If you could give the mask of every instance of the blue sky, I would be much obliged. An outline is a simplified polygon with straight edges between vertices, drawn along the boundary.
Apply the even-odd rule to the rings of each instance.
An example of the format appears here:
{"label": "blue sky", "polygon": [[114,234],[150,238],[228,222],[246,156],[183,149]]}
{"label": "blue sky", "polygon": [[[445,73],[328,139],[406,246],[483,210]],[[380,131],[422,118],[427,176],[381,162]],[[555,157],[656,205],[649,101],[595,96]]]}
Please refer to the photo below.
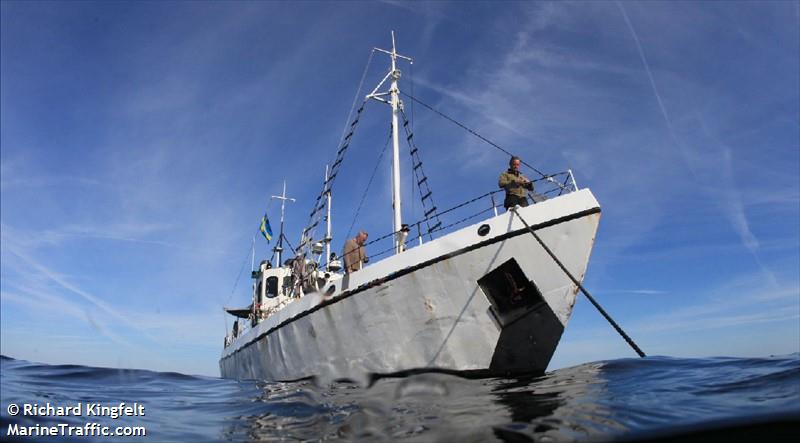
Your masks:
{"label": "blue sky", "polygon": [[[0,353],[41,362],[153,369],[215,375],[225,329],[221,306],[248,304],[250,245],[266,207],[276,231],[279,209],[268,197],[280,193],[283,180],[297,203],[287,206],[287,237],[295,245],[321,186],[325,163],[332,160],[372,47],[389,47],[389,30],[396,30],[399,51],[416,59],[413,68],[404,64],[401,87],[549,173],[572,169],[580,186],[591,188],[604,210],[585,285],[648,354],[678,356],[760,356],[800,352],[800,7],[798,2],[340,2],[3,2],[0,29],[1,220]],[[407,105],[437,205],[442,209],[494,189],[508,157],[418,106]],[[385,141],[389,114],[384,105],[370,103],[334,190],[334,248],[339,250]],[[635,355],[588,303],[581,298],[550,368]],[[391,231],[389,164],[385,155],[356,224],[376,235]],[[364,86],[371,89],[387,70],[387,59],[374,56]],[[420,216],[409,185],[404,187],[407,219]],[[257,258],[268,256],[268,244],[256,238]]]}

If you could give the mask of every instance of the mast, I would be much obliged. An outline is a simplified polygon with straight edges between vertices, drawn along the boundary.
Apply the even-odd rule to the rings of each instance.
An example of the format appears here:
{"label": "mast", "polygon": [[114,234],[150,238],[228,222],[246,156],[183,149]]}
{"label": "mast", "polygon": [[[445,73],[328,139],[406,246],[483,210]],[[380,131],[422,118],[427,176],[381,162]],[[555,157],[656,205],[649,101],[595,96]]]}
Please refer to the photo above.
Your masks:
{"label": "mast", "polygon": [[[398,54],[396,50],[394,31],[391,31],[392,47],[391,51],[375,48],[375,50],[388,54],[391,59],[391,69],[374,90],[367,97],[389,104],[392,109],[392,131],[393,151],[392,174],[393,199],[392,203],[393,209],[393,230],[395,234],[395,253],[403,252],[403,243],[404,235],[402,231],[402,211],[400,187],[399,131],[398,116],[402,106],[402,102],[399,97],[398,81],[402,74],[397,67],[397,59],[401,58],[413,63],[413,59]],[[377,90],[391,77],[390,88],[388,92],[378,93]],[[388,95],[390,100],[382,98]]]}
{"label": "mast", "polygon": [[[325,245],[326,243],[326,269],[330,262],[330,252],[332,238],[331,231],[331,207],[332,199],[331,190],[329,189],[326,196],[327,200],[326,230]],[[328,165],[326,165],[325,180],[326,184],[328,180],[329,169]]]}
{"label": "mast", "polygon": [[277,256],[277,260],[276,267],[282,267],[282,257],[281,257],[283,249],[282,245],[284,236],[284,224],[285,202],[288,200],[292,202],[296,202],[294,198],[286,198],[286,184],[284,180],[283,187],[283,191],[281,196],[271,196],[271,198],[281,200],[281,208],[280,231],[278,245],[273,248],[273,250]]}
{"label": "mast", "polygon": [[401,252],[402,244],[400,243],[401,215],[400,172],[398,121],[398,115],[400,103],[399,97],[398,80],[400,77],[400,72],[396,67],[396,58],[397,56],[395,42],[394,33],[392,30],[392,80],[390,89],[392,113],[393,171],[392,169],[393,188],[393,198],[394,220],[393,230],[395,233],[395,253]]}

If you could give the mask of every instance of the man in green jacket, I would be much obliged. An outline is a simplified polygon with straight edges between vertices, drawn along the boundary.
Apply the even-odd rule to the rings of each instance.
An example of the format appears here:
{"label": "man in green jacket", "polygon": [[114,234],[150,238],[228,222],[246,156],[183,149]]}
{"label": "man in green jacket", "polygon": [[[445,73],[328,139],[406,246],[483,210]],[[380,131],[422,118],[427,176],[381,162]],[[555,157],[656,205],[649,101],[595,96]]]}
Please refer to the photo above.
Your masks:
{"label": "man in green jacket", "polygon": [[509,169],[501,174],[499,178],[499,187],[505,189],[506,195],[504,202],[504,207],[508,209],[516,205],[524,207],[529,205],[526,196],[527,191],[533,191],[533,183],[519,171],[521,161],[518,157],[514,156],[509,160]]}

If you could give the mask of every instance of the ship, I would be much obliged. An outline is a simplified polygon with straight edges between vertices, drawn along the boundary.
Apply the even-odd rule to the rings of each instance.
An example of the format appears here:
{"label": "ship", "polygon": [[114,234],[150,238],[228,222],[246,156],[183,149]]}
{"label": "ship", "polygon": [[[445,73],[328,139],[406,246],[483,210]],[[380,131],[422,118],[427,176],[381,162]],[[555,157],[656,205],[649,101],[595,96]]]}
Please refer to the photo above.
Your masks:
{"label": "ship", "polygon": [[[567,325],[588,266],[601,215],[601,207],[589,188],[578,188],[572,170],[551,174],[538,172],[530,205],[505,208],[497,204],[504,191],[496,188],[443,211],[433,205],[429,186],[404,110],[403,97],[421,101],[400,91],[398,63],[412,59],[397,53],[393,32],[391,50],[373,48],[373,53],[387,55],[391,64],[385,76],[364,100],[341,139],[334,162],[327,168],[324,180],[295,253],[284,262],[284,209],[287,198],[285,183],[281,201],[281,227],[272,260],[263,260],[252,273],[252,300],[248,307],[223,309],[236,319],[226,334],[219,364],[222,378],[286,381],[315,377],[327,379],[362,379],[366,376],[401,374],[419,371],[438,371],[480,376],[542,373],[546,370]],[[378,239],[392,242],[385,257],[372,259],[354,272],[345,272],[342,258],[331,252],[331,202],[333,185],[368,101],[379,101],[391,109],[393,231]],[[405,224],[401,212],[400,166],[401,137],[408,144],[413,161],[411,172],[425,210],[423,219]],[[468,207],[478,208],[478,212],[449,223]]]}

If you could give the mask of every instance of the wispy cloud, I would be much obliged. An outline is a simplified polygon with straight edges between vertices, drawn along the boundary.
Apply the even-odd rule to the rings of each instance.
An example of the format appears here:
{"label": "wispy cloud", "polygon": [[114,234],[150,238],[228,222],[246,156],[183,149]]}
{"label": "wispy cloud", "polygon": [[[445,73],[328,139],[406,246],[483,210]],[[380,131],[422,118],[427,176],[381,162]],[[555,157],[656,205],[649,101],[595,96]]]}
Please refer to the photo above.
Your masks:
{"label": "wispy cloud", "polygon": [[668,294],[669,292],[667,291],[651,289],[604,289],[600,292],[607,294],[623,294],[646,295],[659,295]]}
{"label": "wispy cloud", "polygon": [[675,134],[671,120],[660,94],[648,62],[643,48],[633,25],[630,20],[626,11],[621,1],[617,0],[616,3],[632,36],[637,48],[640,59],[646,72],[660,111],[671,136],[676,143],[680,144]]}
{"label": "wispy cloud", "polygon": [[161,223],[133,222],[108,222],[100,225],[90,224],[56,224],[52,227],[44,229],[22,229],[6,224],[2,224],[2,237],[6,242],[32,249],[61,246],[69,242],[80,242],[88,239],[92,239],[160,246],[178,250],[200,252],[207,254],[225,254],[230,252],[197,247],[191,244],[182,244],[158,239],[169,236],[170,232],[176,228],[172,225]]}
{"label": "wispy cloud", "polygon": [[108,315],[114,318],[120,322],[138,330],[138,325],[133,322],[124,314],[100,298],[82,289],[76,285],[68,281],[67,278],[52,270],[27,254],[15,245],[10,245],[6,242],[5,249],[12,254],[26,263],[30,267],[31,271],[49,280],[73,294],[80,296],[81,298],[100,310],[104,315]]}
{"label": "wispy cloud", "polygon": [[[18,293],[3,290],[0,295],[4,304],[9,308],[9,303],[15,305],[40,318],[51,317],[60,321],[64,321],[64,315],[68,316],[80,323],[88,323],[98,333],[115,344],[128,347],[134,346],[130,341],[124,338],[105,322],[96,318],[92,313],[93,309],[71,301],[63,297],[47,293],[41,290],[30,290],[21,288]],[[50,312],[50,315],[41,315],[42,311]],[[64,341],[64,336],[58,339]]]}
{"label": "wispy cloud", "polygon": [[640,333],[652,333],[670,331],[693,331],[745,325],[753,323],[760,323],[784,321],[800,317],[797,301],[800,296],[800,286],[795,282],[776,288],[764,288],[757,286],[761,279],[757,276],[752,276],[747,280],[743,280],[715,289],[716,296],[699,303],[694,303],[690,305],[651,316],[638,322],[634,327]]}

